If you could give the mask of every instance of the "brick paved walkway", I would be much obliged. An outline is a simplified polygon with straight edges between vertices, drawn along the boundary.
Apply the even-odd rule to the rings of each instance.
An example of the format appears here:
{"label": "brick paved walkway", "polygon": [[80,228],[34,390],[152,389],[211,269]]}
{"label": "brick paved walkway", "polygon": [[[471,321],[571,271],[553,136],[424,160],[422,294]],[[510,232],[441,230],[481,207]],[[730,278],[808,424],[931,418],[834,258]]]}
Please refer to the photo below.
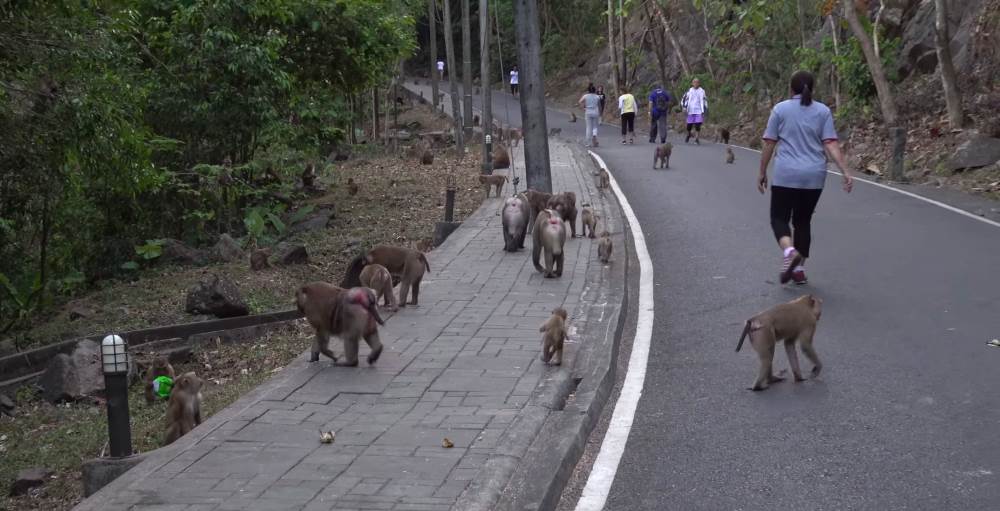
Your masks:
{"label": "brick paved walkway", "polygon": [[[561,305],[570,310],[572,326],[585,285],[588,267],[598,267],[595,242],[588,239],[567,240],[566,271],[561,279],[543,279],[530,263],[530,249],[512,254],[503,252],[498,199],[490,199],[440,247],[428,254],[432,272],[425,277],[419,308],[408,307],[392,317],[381,332],[387,348],[375,367],[337,368],[324,361],[308,365],[304,355],[273,380],[214,417],[170,448],[163,449],[79,506],[78,510],[121,509],[163,510],[268,509],[340,510],[345,509],[450,510],[499,445],[540,384],[570,372],[576,348],[571,342],[563,368],[550,368],[541,363],[539,326],[552,308]],[[591,162],[581,150],[553,141],[551,148],[554,189],[576,191],[579,203],[604,204],[594,185]],[[335,430],[336,443],[322,446],[318,441],[318,430]],[[522,152],[517,149],[515,167],[523,178]],[[453,449],[442,448],[445,436],[455,444]]]}

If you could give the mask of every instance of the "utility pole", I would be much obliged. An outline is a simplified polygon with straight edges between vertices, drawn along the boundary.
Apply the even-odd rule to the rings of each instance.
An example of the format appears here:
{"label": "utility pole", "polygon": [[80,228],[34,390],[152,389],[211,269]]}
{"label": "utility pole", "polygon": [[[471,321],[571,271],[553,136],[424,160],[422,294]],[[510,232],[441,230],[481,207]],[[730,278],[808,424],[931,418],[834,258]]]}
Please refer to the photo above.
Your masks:
{"label": "utility pole", "polygon": [[463,122],[465,130],[465,135],[467,139],[471,139],[473,127],[472,94],[471,30],[470,25],[470,0],[461,0],[462,14],[463,69]]}
{"label": "utility pole", "polygon": [[540,33],[537,0],[514,0],[514,12],[520,74],[520,99],[525,167],[527,187],[540,191],[551,193],[552,189],[547,133],[545,99],[543,80],[543,69],[540,44]]}
{"label": "utility pole", "polygon": [[435,110],[438,108],[439,100],[438,74],[437,65],[438,56],[437,52],[436,11],[436,0],[428,0],[428,13],[430,37],[430,61],[431,75],[432,97],[432,103]]}
{"label": "utility pole", "polygon": [[450,92],[453,118],[454,134],[459,154],[464,154],[464,136],[462,125],[461,109],[457,83],[455,79],[455,64],[454,45],[452,29],[453,28],[450,11],[450,0],[444,0],[443,3],[445,44],[446,50],[448,80],[450,87]]}
{"label": "utility pole", "polygon": [[482,109],[482,117],[481,126],[483,131],[482,174],[488,174],[492,172],[492,149],[491,145],[493,132],[492,111],[492,100],[489,56],[490,52],[490,26],[488,0],[479,0],[480,52],[481,59],[480,74]]}

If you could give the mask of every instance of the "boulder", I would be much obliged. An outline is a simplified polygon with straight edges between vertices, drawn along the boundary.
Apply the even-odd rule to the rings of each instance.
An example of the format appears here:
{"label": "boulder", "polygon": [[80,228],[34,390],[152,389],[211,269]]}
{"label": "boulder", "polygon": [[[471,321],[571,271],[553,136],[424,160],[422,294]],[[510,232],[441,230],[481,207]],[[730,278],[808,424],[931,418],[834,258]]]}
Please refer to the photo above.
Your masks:
{"label": "boulder", "polygon": [[948,169],[954,172],[960,172],[964,170],[988,166],[1000,161],[1000,139],[974,133],[969,139],[962,143],[948,161]]}
{"label": "boulder", "polygon": [[322,208],[315,211],[308,217],[294,224],[288,229],[286,237],[295,234],[308,231],[323,229],[327,227],[329,222],[335,218],[335,211],[332,205],[327,205]]}
{"label": "boulder", "polygon": [[210,314],[219,318],[242,316],[249,314],[249,310],[236,284],[227,277],[214,274],[207,274],[195,287],[189,290],[186,301],[186,311],[193,314]]}
{"label": "boulder", "polygon": [[94,341],[84,340],[78,343],[71,354],[58,354],[50,362],[38,383],[43,388],[43,397],[51,403],[77,399],[98,394],[104,391],[104,377],[102,369],[100,345]]}
{"label": "boulder", "polygon": [[204,264],[207,258],[204,253],[196,249],[189,247],[179,240],[168,238],[163,240],[162,251],[158,260],[165,263],[188,264]]}
{"label": "boulder", "polygon": [[99,343],[89,340],[81,340],[76,346],[70,356],[72,364],[77,373],[78,397],[95,395],[105,390],[101,356],[101,347]]}
{"label": "boulder", "polygon": [[278,263],[281,265],[307,264],[310,260],[305,245],[297,244],[282,243],[277,246],[277,251]]}
{"label": "boulder", "polygon": [[244,256],[243,251],[238,242],[232,238],[229,234],[223,233],[213,248],[213,255],[217,260],[225,262],[232,262],[242,260]]}
{"label": "boulder", "polygon": [[5,413],[11,415],[15,407],[15,401],[6,394],[0,392],[0,413]]}
{"label": "boulder", "polygon": [[10,496],[17,496],[27,494],[29,489],[44,485],[48,480],[52,473],[49,469],[36,467],[19,471],[10,489]]}
{"label": "boulder", "polygon": [[53,403],[63,401],[72,400],[78,397],[78,391],[77,374],[69,355],[61,353],[51,359],[45,371],[38,382],[43,391],[43,397],[48,401]]}
{"label": "boulder", "polygon": [[67,315],[70,321],[74,321],[81,318],[87,318],[93,316],[95,313],[94,309],[82,304],[72,304],[68,309]]}
{"label": "boulder", "polygon": [[252,270],[259,271],[270,267],[269,258],[271,253],[270,249],[264,248],[262,249],[258,249],[252,252],[250,258],[250,265]]}

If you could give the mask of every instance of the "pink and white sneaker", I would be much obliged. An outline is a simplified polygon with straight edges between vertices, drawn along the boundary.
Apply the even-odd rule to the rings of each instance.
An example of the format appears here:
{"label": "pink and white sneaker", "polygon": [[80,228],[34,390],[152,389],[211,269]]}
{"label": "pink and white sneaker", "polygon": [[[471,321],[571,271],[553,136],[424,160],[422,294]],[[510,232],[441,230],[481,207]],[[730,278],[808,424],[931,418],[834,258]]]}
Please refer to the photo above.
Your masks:
{"label": "pink and white sneaker", "polygon": [[785,284],[791,280],[794,270],[799,266],[803,259],[799,252],[792,247],[784,256],[779,279],[781,284]]}
{"label": "pink and white sneaker", "polygon": [[808,281],[804,269],[800,268],[796,268],[792,273],[792,281],[797,285],[804,285],[808,283]]}

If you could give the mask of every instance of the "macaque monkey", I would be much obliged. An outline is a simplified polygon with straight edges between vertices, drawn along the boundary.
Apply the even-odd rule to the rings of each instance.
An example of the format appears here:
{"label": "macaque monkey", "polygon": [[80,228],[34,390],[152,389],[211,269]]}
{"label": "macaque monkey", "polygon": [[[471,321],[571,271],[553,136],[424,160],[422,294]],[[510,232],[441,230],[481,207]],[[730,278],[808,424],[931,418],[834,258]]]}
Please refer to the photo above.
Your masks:
{"label": "macaque monkey", "polygon": [[506,149],[501,145],[499,145],[494,148],[493,159],[493,170],[510,168],[510,157]]}
{"label": "macaque monkey", "polygon": [[424,165],[429,165],[433,164],[434,157],[432,153],[429,148],[424,148],[421,157],[421,163]]}
{"label": "macaque monkey", "polygon": [[522,134],[520,130],[516,128],[510,128],[509,130],[507,139],[509,140],[512,147],[518,147],[519,143],[522,138]]}
{"label": "macaque monkey", "polygon": [[479,175],[479,182],[485,186],[487,199],[490,194],[490,188],[491,186],[495,187],[497,197],[500,197],[500,192],[504,185],[509,179],[506,175],[497,174],[495,175]]}
{"label": "macaque monkey", "polygon": [[552,316],[540,327],[539,332],[544,332],[543,341],[542,359],[545,364],[549,364],[554,355],[553,365],[561,365],[564,342],[567,335],[566,326],[567,316],[567,311],[560,307],[553,310]]}
{"label": "macaque monkey", "polygon": [[263,270],[270,267],[269,258],[271,254],[270,248],[261,248],[253,251],[250,256],[250,261],[251,269],[255,271]]}
{"label": "macaque monkey", "polygon": [[733,164],[735,159],[735,155],[730,147],[726,147],[726,163],[729,164]]}
{"label": "macaque monkey", "polygon": [[223,159],[222,168],[217,177],[217,181],[219,185],[225,187],[230,185],[233,183],[232,170],[232,160],[227,156]]}
{"label": "macaque monkey", "polygon": [[[326,356],[339,366],[358,366],[358,343],[363,336],[371,349],[368,359],[368,364],[375,364],[381,353],[382,347],[376,326],[385,324],[378,312],[377,299],[373,290],[363,287],[356,287],[345,289],[323,282],[312,282],[301,287],[296,294],[296,304],[299,311],[304,314],[316,333],[311,355],[310,362],[318,362],[320,353]],[[330,349],[329,344],[331,335],[336,335],[343,340],[345,352],[344,361],[339,361]]]}
{"label": "macaque monkey", "polygon": [[659,168],[669,168],[669,162],[672,151],[672,144],[669,142],[656,147],[654,150],[654,161],[653,168],[656,170],[659,163]]}
{"label": "macaque monkey", "polygon": [[598,247],[599,260],[606,265],[610,260],[613,248],[609,233],[605,231],[602,232]]}
{"label": "macaque monkey", "polygon": [[586,207],[582,209],[582,236],[587,237],[589,227],[589,238],[593,239],[596,238],[596,228],[599,215],[595,214],[591,208]]}
{"label": "macaque monkey", "polygon": [[478,114],[475,114],[473,118],[473,125],[475,126],[479,126],[480,124],[480,118]]}
{"label": "macaque monkey", "polygon": [[610,187],[610,174],[606,169],[602,168],[599,172],[599,182],[598,187],[601,189],[606,189]]}
{"label": "macaque monkey", "polygon": [[729,144],[730,134],[729,130],[726,128],[720,128],[718,132],[718,136],[716,142],[722,141],[721,142],[727,145]]}
{"label": "macaque monkey", "polygon": [[575,238],[575,224],[577,216],[576,201],[576,197],[574,192],[563,192],[565,193],[553,195],[549,200],[546,206],[549,209],[555,210],[559,217],[570,223],[571,237]]}
{"label": "macaque monkey", "polygon": [[354,181],[353,177],[349,177],[347,182],[348,192],[350,196],[354,196],[358,193],[359,189],[359,185]]}
{"label": "macaque monkey", "polygon": [[164,445],[168,445],[189,432],[202,422],[200,411],[202,396],[200,391],[203,381],[193,372],[189,372],[182,375],[174,382],[168,403],[167,418],[167,430]]}
{"label": "macaque monkey", "polygon": [[532,189],[528,189],[522,194],[527,198],[530,209],[530,217],[528,225],[528,234],[532,232],[535,219],[537,217],[538,213],[545,209],[549,199],[551,198],[551,194],[544,192],[537,191]]}
{"label": "macaque monkey", "polygon": [[144,391],[146,402],[149,404],[155,402],[157,397],[154,391],[153,385],[156,378],[162,376],[167,376],[174,380],[176,374],[174,369],[166,356],[156,356],[153,360],[150,367],[147,372],[144,383]]}
{"label": "macaque monkey", "polygon": [[818,320],[821,314],[822,300],[811,295],[805,295],[786,303],[780,304],[754,316],[747,320],[736,349],[738,353],[747,335],[761,362],[758,376],[750,390],[763,391],[771,383],[782,381],[784,377],[776,377],[773,373],[772,365],[776,344],[783,339],[787,356],[796,382],[804,381],[795,349],[795,343],[799,342],[803,353],[814,365],[811,373],[815,377],[821,372],[822,365],[813,346],[813,338]]}
{"label": "macaque monkey", "polygon": [[304,187],[309,188],[315,187],[315,183],[317,176],[315,169],[315,165],[313,163],[309,163],[301,175],[301,179]]}
{"label": "macaque monkey", "polygon": [[531,215],[528,199],[522,194],[518,194],[517,196],[506,199],[502,211],[502,221],[504,244],[504,250],[510,252],[514,252],[524,247],[524,240],[526,236]]}
{"label": "macaque monkey", "polygon": [[352,262],[341,284],[344,288],[360,286],[360,273],[367,264],[379,264],[385,267],[393,277],[400,279],[398,307],[406,307],[408,297],[412,285],[412,300],[411,305],[418,305],[419,287],[425,271],[431,271],[424,253],[409,248],[384,245],[379,245],[368,252],[355,258]]}
{"label": "macaque monkey", "polygon": [[[542,272],[546,278],[561,277],[563,269],[564,246],[566,237],[566,231],[562,220],[554,210],[546,209],[539,213],[536,219],[536,224],[532,233],[532,258],[533,264],[537,271]],[[545,268],[541,267],[540,260],[543,249],[545,257]]]}
{"label": "macaque monkey", "polygon": [[554,137],[561,134],[561,128],[551,128],[549,132],[549,137]]}
{"label": "macaque monkey", "polygon": [[392,277],[388,270],[383,266],[378,264],[369,264],[364,267],[359,276],[360,284],[365,287],[371,288],[376,293],[376,300],[384,300],[384,305],[388,307],[393,311],[399,310],[393,290],[393,284]]}
{"label": "macaque monkey", "polygon": [[577,122],[577,118],[575,113],[571,111],[571,115],[570,122],[573,123]]}

